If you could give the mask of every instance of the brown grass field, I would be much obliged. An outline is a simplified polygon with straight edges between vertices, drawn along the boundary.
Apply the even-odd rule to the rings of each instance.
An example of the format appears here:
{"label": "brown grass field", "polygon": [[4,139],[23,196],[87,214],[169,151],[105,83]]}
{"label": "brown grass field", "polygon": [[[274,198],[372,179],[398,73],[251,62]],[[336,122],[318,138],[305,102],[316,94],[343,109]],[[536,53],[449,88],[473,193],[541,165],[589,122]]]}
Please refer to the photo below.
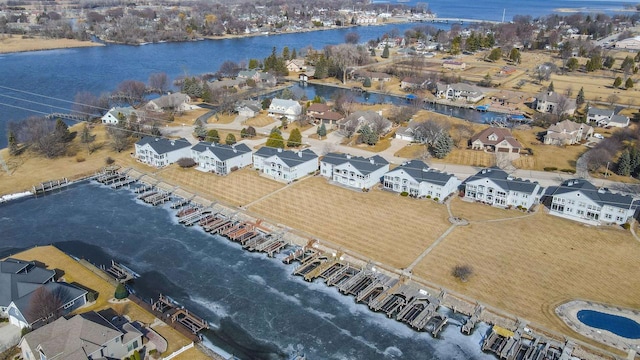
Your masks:
{"label": "brown grass field", "polygon": [[24,38],[21,36],[14,36],[8,37],[3,35],[0,39],[0,53],[6,53],[32,51],[67,48],[103,46],[103,44],[87,41],[82,41],[71,39],[47,39],[38,37],[32,38]]}
{"label": "brown grass field", "polygon": [[[555,306],[572,299],[583,299],[632,308],[640,308],[640,269],[637,265],[637,260],[640,256],[640,244],[628,232],[616,227],[589,227],[575,222],[554,217],[540,211],[531,217],[495,222],[476,223],[455,229],[414,269],[414,274],[531,321],[535,324],[581,338],[564,325],[554,313]],[[458,264],[472,265],[473,275],[467,283],[461,283],[451,276],[451,268]]]}
{"label": "brown grass field", "polygon": [[272,117],[268,116],[267,112],[266,111],[262,111],[261,113],[254,117],[246,120],[244,121],[244,125],[248,126],[259,127],[263,127],[272,124],[276,125],[280,125],[281,124],[275,122],[277,121]]}
{"label": "brown grass field", "polygon": [[368,193],[350,190],[330,184],[323,177],[313,177],[299,181],[285,190],[271,196],[251,206],[250,211],[270,221],[283,224],[330,242],[329,246],[336,246],[339,250],[348,249],[372,259],[397,268],[405,268],[448,227],[446,207],[431,201],[419,201],[401,197],[396,194],[374,189]]}
{"label": "brown grass field", "polygon": [[194,169],[183,169],[175,165],[172,165],[156,173],[156,177],[171,184],[179,184],[183,189],[197,194],[210,199],[219,200],[229,205],[236,206],[241,206],[264,196],[283,187],[283,184],[259,175],[257,171],[248,168],[239,170],[223,177],[210,173],[201,172]]}
{"label": "brown grass field", "polygon": [[587,146],[581,145],[558,146],[552,145],[546,145],[537,140],[536,133],[546,131],[542,128],[535,127],[525,130],[514,130],[513,134],[525,148],[531,148],[533,152],[533,156],[522,156],[512,163],[518,168],[533,170],[542,170],[546,167],[555,167],[559,169],[570,169],[575,170],[577,160],[581,154],[588,150]]}
{"label": "brown grass field", "polygon": [[481,222],[489,220],[513,218],[525,216],[528,213],[514,210],[509,210],[461,200],[459,197],[456,196],[451,198],[450,207],[453,215],[460,217],[472,222]]}
{"label": "brown grass field", "polygon": [[[76,282],[83,286],[98,292],[98,298],[96,302],[77,310],[78,313],[90,311],[97,311],[111,307],[118,312],[128,316],[133,320],[141,321],[146,324],[154,323],[155,316],[149,313],[133,302],[112,303],[108,301],[113,298],[115,287],[58,249],[52,246],[39,246],[11,256],[15,258],[28,261],[35,260],[43,262],[50,269],[59,269],[64,271],[64,280],[69,283]],[[171,353],[188,344],[190,340],[168,326],[153,327],[158,333],[166,339],[168,343],[167,354]],[[178,356],[178,359],[210,359],[195,349]]]}
{"label": "brown grass field", "polygon": [[[488,153],[481,151],[466,149],[454,148],[451,153],[447,155],[444,159],[438,159],[433,157],[429,158],[429,161],[437,163],[444,163],[475,166],[486,167],[494,166],[496,162],[494,154]],[[423,157],[426,151],[426,145],[412,144],[401,149],[394,154],[396,156],[410,159],[421,158]]]}

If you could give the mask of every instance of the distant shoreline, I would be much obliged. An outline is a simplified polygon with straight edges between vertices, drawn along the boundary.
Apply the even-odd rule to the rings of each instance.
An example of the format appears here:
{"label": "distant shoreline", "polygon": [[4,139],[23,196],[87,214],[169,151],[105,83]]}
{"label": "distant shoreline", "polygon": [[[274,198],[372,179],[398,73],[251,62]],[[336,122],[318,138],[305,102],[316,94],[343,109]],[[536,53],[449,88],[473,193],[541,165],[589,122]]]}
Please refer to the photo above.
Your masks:
{"label": "distant shoreline", "polygon": [[88,47],[103,46],[105,44],[89,41],[83,41],[71,39],[49,39],[40,37],[24,38],[21,36],[15,36],[11,37],[0,37],[0,54],[6,54],[26,52],[50,50]]}

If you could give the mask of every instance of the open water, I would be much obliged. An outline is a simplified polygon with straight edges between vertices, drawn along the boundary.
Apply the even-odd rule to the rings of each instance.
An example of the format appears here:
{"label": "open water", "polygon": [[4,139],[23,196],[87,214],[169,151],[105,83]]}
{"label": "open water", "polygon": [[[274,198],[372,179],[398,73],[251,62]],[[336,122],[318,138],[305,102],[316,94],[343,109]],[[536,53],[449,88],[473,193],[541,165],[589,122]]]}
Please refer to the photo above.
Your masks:
{"label": "open water", "polygon": [[489,327],[481,323],[471,337],[460,334],[461,319],[455,314],[438,340],[425,333],[418,333],[403,324],[371,311],[366,306],[356,304],[353,297],[347,297],[319,282],[308,283],[290,274],[295,267],[285,265],[278,259],[269,259],[265,255],[249,253],[227,240],[207,234],[196,227],[188,228],[178,224],[172,210],[145,205],[128,190],[113,190],[103,186],[85,182],[45,197],[22,199],[0,205],[0,256],[4,257],[25,248],[53,243],[64,251],[97,264],[106,264],[112,259],[124,263],[142,276],[132,285],[140,297],[149,299],[162,292],[204,317],[214,325],[214,329],[205,333],[205,343],[213,343],[243,359],[287,359],[290,351],[302,349],[309,359],[495,359],[480,351],[480,344]]}

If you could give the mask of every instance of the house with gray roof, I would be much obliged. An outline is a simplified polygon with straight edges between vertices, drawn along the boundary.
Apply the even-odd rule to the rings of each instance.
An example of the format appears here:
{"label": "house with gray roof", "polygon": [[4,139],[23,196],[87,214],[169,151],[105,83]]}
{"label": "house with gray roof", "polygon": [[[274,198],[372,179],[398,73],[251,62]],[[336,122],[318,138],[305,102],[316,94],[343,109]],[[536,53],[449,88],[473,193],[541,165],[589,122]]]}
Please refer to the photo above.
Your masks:
{"label": "house with gray roof", "polygon": [[198,108],[197,106],[191,104],[191,97],[183,93],[177,92],[179,93],[173,93],[159,97],[150,101],[145,105],[145,109],[150,111],[161,112],[166,110],[177,111],[182,112]]}
{"label": "house with gray roof", "polygon": [[570,99],[563,95],[552,91],[544,91],[536,95],[533,105],[535,110],[542,113],[546,113],[557,114],[559,110],[564,114],[569,115],[573,115],[576,109],[576,103],[575,99]]}
{"label": "house with gray roof", "polygon": [[533,205],[539,202],[542,195],[543,190],[537,182],[513,177],[497,167],[493,167],[483,169],[476,174],[466,179],[463,183],[465,191],[464,199],[483,203],[498,207],[518,207],[526,209],[530,209]]}
{"label": "house with gray roof", "polygon": [[587,115],[587,122],[600,126],[605,126],[600,124],[606,124],[615,113],[613,110],[596,108],[597,107],[589,107]]}
{"label": "house with gray roof", "polygon": [[[60,314],[67,314],[87,303],[87,291],[67,283],[61,282],[47,282],[23,296],[11,302],[6,311],[9,317],[10,323],[21,328],[37,328],[47,323],[49,318],[54,315],[53,312]],[[44,315],[38,309],[42,304],[43,298],[48,299],[54,299],[49,301],[54,301],[59,306],[50,314]]]}
{"label": "house with gray roof", "polygon": [[234,171],[252,164],[252,153],[250,148],[245,144],[239,143],[231,145],[201,142],[191,147],[191,158],[198,164],[196,169],[205,172],[212,172],[221,175],[226,175]]}
{"label": "house with gray roof", "polygon": [[411,160],[388,172],[384,175],[383,184],[385,189],[399,193],[407,192],[411,197],[418,198],[426,197],[435,199],[437,201],[442,201],[457,190],[461,183],[459,179],[453,175],[430,168],[427,164],[419,160]]}
{"label": "house with gray roof", "polygon": [[565,181],[559,186],[550,190],[549,195],[551,199],[549,206],[549,213],[553,215],[594,225],[598,225],[603,223],[616,224],[623,224],[633,217],[635,210],[633,206],[634,198],[631,196],[614,193],[605,188],[597,188],[591,183],[583,179],[571,179]]}
{"label": "house with gray roof", "polygon": [[57,360],[122,359],[139,349],[143,346],[142,332],[129,322],[123,322],[116,325],[99,313],[95,312],[88,312],[70,317],[62,317],[23,336],[19,344],[23,359]]}
{"label": "house with gray roof", "polygon": [[438,83],[436,86],[436,97],[443,99],[453,100],[455,101],[459,100],[463,100],[470,103],[475,103],[483,99],[485,95],[481,89],[477,86],[464,83],[446,84]]}
{"label": "house with gray roof", "polygon": [[103,124],[115,125],[119,123],[120,120],[129,120],[132,114],[137,114],[133,107],[112,107],[105,115],[100,118]]}
{"label": "house with gray roof", "polygon": [[2,315],[7,316],[7,309],[12,302],[21,298],[34,291],[42,285],[46,283],[54,281],[55,275],[55,271],[46,269],[37,265],[32,261],[26,261],[10,258],[0,261],[0,311]]}
{"label": "house with gray roof", "polygon": [[358,189],[368,189],[380,183],[383,176],[389,169],[389,162],[380,156],[376,155],[369,158],[354,156],[348,154],[334,153],[327,153],[320,161],[320,174],[325,177],[339,184]]}
{"label": "house with gray roof", "polygon": [[169,139],[158,137],[147,137],[143,137],[143,138],[135,143],[135,158],[139,161],[148,165],[160,168],[174,163],[181,158],[190,157],[191,153],[190,150],[191,144],[186,138],[174,139]]}
{"label": "house with gray roof", "polygon": [[255,116],[260,113],[262,109],[262,105],[259,101],[255,100],[243,100],[236,105],[236,110],[240,116],[247,118],[251,118]]}
{"label": "house with gray roof", "polygon": [[253,164],[254,168],[275,179],[290,182],[301,178],[318,170],[318,155],[308,149],[297,151],[285,150],[280,148],[262,147],[253,154]]}
{"label": "house with gray roof", "polygon": [[268,115],[272,117],[280,118],[284,116],[290,121],[294,121],[298,120],[302,113],[302,107],[298,102],[294,100],[274,98],[271,103],[268,109]]}

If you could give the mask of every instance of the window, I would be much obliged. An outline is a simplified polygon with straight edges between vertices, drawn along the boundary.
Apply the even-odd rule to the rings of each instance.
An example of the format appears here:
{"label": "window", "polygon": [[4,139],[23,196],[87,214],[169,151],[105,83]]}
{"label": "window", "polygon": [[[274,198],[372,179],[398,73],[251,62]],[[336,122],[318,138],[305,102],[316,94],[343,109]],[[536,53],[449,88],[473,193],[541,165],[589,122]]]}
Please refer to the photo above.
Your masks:
{"label": "window", "polygon": [[63,306],[64,309],[68,309],[72,307],[73,306],[75,301],[73,301],[73,300],[69,302]]}

